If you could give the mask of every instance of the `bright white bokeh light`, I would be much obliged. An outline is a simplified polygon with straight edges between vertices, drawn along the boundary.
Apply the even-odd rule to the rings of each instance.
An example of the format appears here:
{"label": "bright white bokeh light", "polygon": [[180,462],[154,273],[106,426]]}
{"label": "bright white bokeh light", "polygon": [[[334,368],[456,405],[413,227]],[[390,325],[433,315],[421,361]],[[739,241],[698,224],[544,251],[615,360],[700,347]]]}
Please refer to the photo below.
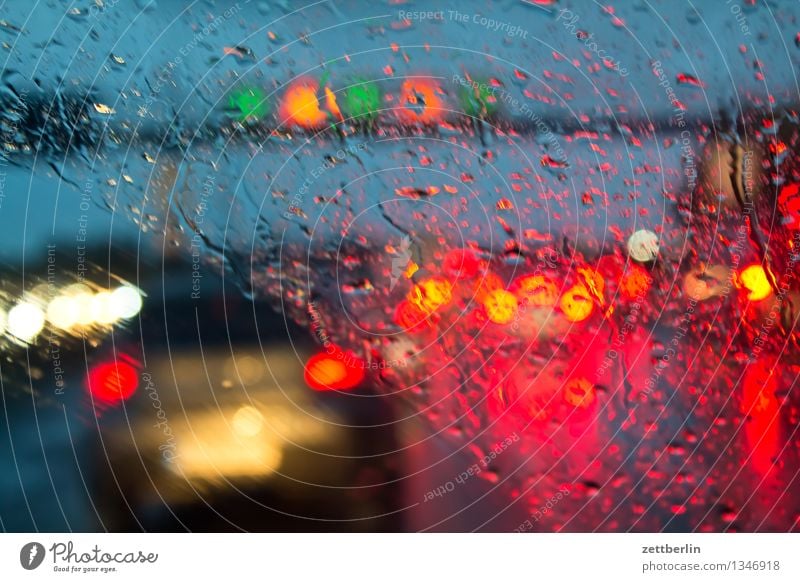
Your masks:
{"label": "bright white bokeh light", "polygon": [[138,288],[128,285],[121,286],[113,291],[102,291],[95,293],[87,286],[83,284],[74,284],[66,288],[48,304],[46,318],[50,322],[59,329],[66,330],[76,327],[85,327],[93,325],[111,325],[121,319],[128,319],[138,314],[142,306],[142,296]]}
{"label": "bright white bokeh light", "polygon": [[108,291],[101,291],[92,297],[91,306],[92,319],[94,323],[105,325],[114,323],[118,318],[113,306],[112,293]]}
{"label": "bright white bokeh light", "polygon": [[127,319],[133,317],[138,314],[142,306],[142,297],[140,291],[132,286],[126,285],[118,288],[110,293],[110,308],[114,315],[115,319]]}
{"label": "bright white bokeh light", "polygon": [[4,309],[0,308],[0,333],[1,333],[5,330],[7,319],[7,315]]}
{"label": "bright white bokeh light", "polygon": [[654,232],[644,229],[635,232],[630,236],[627,242],[627,249],[630,257],[637,262],[649,262],[655,260],[659,253],[659,241],[658,236]]}
{"label": "bright white bokeh light", "polygon": [[16,305],[9,311],[7,319],[7,330],[10,335],[22,341],[31,342],[39,333],[43,329],[45,322],[45,314],[39,306],[33,303],[27,302],[23,302]]}
{"label": "bright white bokeh light", "polygon": [[59,329],[66,330],[77,324],[79,307],[75,298],[61,295],[56,297],[48,304],[47,311],[47,320],[54,326]]}
{"label": "bright white bokeh light", "polygon": [[86,293],[81,293],[76,295],[72,298],[75,302],[77,324],[84,326],[88,326],[94,323],[94,306],[93,304],[94,294],[90,292]]}

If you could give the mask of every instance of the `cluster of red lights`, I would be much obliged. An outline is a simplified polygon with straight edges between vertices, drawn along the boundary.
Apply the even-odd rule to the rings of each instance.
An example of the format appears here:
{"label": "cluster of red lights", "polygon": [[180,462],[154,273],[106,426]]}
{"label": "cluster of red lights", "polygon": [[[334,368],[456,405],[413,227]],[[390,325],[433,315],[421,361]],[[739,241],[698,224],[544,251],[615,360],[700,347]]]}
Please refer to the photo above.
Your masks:
{"label": "cluster of red lights", "polygon": [[529,309],[542,309],[559,314],[572,323],[583,323],[605,305],[604,294],[606,282],[611,276],[617,281],[620,298],[628,301],[644,296],[653,283],[647,270],[637,265],[630,265],[624,271],[615,260],[602,261],[597,267],[579,267],[575,269],[576,276],[569,282],[559,280],[554,274],[538,272],[523,274],[507,284],[469,249],[459,249],[447,252],[442,262],[442,274],[424,278],[415,284],[396,310],[394,320],[396,324],[406,331],[412,333],[436,326],[444,312],[456,306],[462,316],[466,311],[480,323],[488,322],[500,326],[514,326],[521,315]]}
{"label": "cluster of red lights", "polygon": [[[551,319],[561,323],[552,327],[564,331],[570,326],[583,324],[595,317],[609,318],[616,308],[605,299],[612,295],[619,304],[645,302],[653,282],[648,270],[641,265],[613,256],[602,257],[595,265],[574,266],[569,277],[561,277],[550,269],[521,274],[508,283],[470,248],[452,250],[441,256],[437,273],[431,265],[423,270],[411,261],[404,274],[411,282],[410,290],[395,309],[393,322],[407,334],[422,334],[451,326],[456,320],[476,329],[487,325],[514,335],[537,336],[536,324]],[[358,386],[364,379],[365,362],[352,353],[330,345],[325,351],[314,356],[308,361],[305,371],[305,382],[314,390],[346,390]],[[749,302],[763,301],[773,293],[764,268],[757,264],[744,267],[733,277],[743,299]],[[585,407],[594,400],[592,389],[576,383],[574,390],[564,389],[565,399],[574,406]]]}

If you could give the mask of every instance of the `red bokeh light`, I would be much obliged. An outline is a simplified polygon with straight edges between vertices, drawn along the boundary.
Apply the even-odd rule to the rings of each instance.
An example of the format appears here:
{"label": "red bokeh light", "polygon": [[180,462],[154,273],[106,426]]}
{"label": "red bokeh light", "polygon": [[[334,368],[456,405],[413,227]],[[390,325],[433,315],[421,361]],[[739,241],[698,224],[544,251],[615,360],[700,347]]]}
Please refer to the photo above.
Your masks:
{"label": "red bokeh light", "polygon": [[464,279],[470,279],[476,276],[480,267],[480,262],[471,249],[455,249],[448,252],[445,256],[442,264],[444,272],[449,276],[453,278]]}
{"label": "red bokeh light", "polygon": [[356,387],[364,380],[366,364],[363,360],[351,352],[346,352],[337,346],[329,345],[326,350],[311,357],[306,364],[304,372],[304,379],[307,385],[314,390],[321,391],[335,391],[351,389]]}
{"label": "red bokeh light", "polygon": [[117,361],[112,361],[99,364],[93,367],[88,374],[87,383],[87,388],[94,399],[104,404],[117,404],[130,398],[136,391],[139,385],[137,369],[129,363]]}
{"label": "red bokeh light", "polygon": [[745,416],[744,436],[749,453],[749,461],[754,470],[761,474],[767,473],[772,467],[780,447],[780,404],[776,396],[778,385],[778,378],[776,371],[778,362],[763,358],[748,366],[744,376],[740,402],[740,410]]}

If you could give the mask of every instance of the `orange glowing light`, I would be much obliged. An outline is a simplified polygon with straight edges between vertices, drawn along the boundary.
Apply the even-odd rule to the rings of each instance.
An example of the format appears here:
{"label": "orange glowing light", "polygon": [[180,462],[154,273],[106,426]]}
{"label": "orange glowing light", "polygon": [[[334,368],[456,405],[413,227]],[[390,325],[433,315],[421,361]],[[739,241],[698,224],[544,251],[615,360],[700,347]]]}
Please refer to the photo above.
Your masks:
{"label": "orange glowing light", "polygon": [[521,277],[512,283],[512,289],[516,292],[518,297],[525,303],[534,306],[554,306],[558,297],[558,287],[553,281],[541,275],[530,275]]}
{"label": "orange glowing light", "polygon": [[504,285],[502,279],[495,274],[488,272],[476,282],[475,281],[474,294],[475,299],[480,303],[484,303],[488,294],[492,291],[500,289],[503,289]]}
{"label": "orange glowing light", "polygon": [[304,380],[309,387],[317,391],[338,390],[345,390],[354,388],[362,382],[365,376],[365,366],[362,360],[350,352],[346,352],[337,346],[330,345],[326,350],[311,357],[306,364],[304,372]]}
{"label": "orange glowing light", "polygon": [[317,81],[310,79],[301,79],[292,84],[284,95],[281,111],[281,121],[288,125],[297,125],[309,129],[319,127],[327,121],[327,115],[320,107],[317,95],[319,87]]}
{"label": "orange glowing light", "polygon": [[326,105],[328,109],[339,121],[343,121],[343,116],[337,104],[335,95],[329,87],[325,87],[324,91],[326,96]]}
{"label": "orange glowing light", "polygon": [[599,301],[601,305],[604,303],[603,296],[605,286],[605,282],[602,275],[596,270],[589,268],[578,268],[577,270],[583,280],[585,286],[595,298]]}
{"label": "orange glowing light", "polygon": [[583,377],[578,377],[570,380],[564,387],[564,398],[567,403],[578,408],[587,408],[595,401],[595,387],[589,380]]}
{"label": "orange glowing light", "polygon": [[561,310],[569,321],[574,322],[581,322],[587,319],[593,311],[594,307],[591,297],[590,291],[584,286],[579,284],[572,287],[563,294],[560,303]]}
{"label": "orange glowing light", "polygon": [[510,323],[514,318],[517,312],[518,306],[518,302],[515,296],[511,293],[502,289],[498,289],[489,292],[484,301],[484,306],[488,319],[493,322],[502,325]]}
{"label": "orange glowing light", "polygon": [[419,265],[412,260],[409,260],[406,268],[403,274],[407,279],[411,279],[411,278],[419,269]]}
{"label": "orange glowing light", "polygon": [[739,274],[738,280],[739,286],[744,288],[749,292],[747,298],[751,301],[760,301],[768,297],[772,292],[772,288],[767,278],[766,273],[761,265],[755,264],[743,269]]}
{"label": "orange glowing light", "polygon": [[429,123],[441,120],[444,116],[444,93],[439,85],[432,80],[418,79],[411,79],[404,82],[401,91],[399,114],[404,121]]}
{"label": "orange glowing light", "polygon": [[420,331],[425,325],[429,325],[428,314],[415,304],[408,300],[404,300],[397,306],[394,317],[395,323],[406,331]]}
{"label": "orange glowing light", "polygon": [[646,270],[636,265],[632,265],[620,279],[619,288],[622,297],[629,300],[633,300],[646,294],[651,287],[652,281]]}
{"label": "orange glowing light", "polygon": [[449,281],[437,277],[433,277],[425,280],[416,285],[409,294],[407,299],[426,313],[430,314],[439,308],[449,303],[452,299],[452,285]]}
{"label": "orange glowing light", "polygon": [[94,398],[104,404],[117,404],[131,397],[138,388],[138,374],[136,368],[130,364],[118,361],[97,364],[89,373],[87,381],[87,387]]}

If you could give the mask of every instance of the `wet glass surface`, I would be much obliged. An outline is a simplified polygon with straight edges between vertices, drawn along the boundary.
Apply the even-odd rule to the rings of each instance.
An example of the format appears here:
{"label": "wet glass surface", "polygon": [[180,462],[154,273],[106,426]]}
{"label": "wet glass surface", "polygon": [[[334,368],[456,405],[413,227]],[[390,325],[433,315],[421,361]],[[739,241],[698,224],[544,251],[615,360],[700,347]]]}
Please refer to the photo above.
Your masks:
{"label": "wet glass surface", "polygon": [[[7,529],[147,529],[543,531],[790,531],[798,527],[798,340],[800,201],[798,165],[798,8],[788,1],[734,3],[506,1],[424,7],[403,3],[136,2],[9,4],[0,21],[3,63],[0,132],[4,149],[0,198],[5,420],[2,526]],[[53,502],[33,510],[27,496],[36,494]]]}

